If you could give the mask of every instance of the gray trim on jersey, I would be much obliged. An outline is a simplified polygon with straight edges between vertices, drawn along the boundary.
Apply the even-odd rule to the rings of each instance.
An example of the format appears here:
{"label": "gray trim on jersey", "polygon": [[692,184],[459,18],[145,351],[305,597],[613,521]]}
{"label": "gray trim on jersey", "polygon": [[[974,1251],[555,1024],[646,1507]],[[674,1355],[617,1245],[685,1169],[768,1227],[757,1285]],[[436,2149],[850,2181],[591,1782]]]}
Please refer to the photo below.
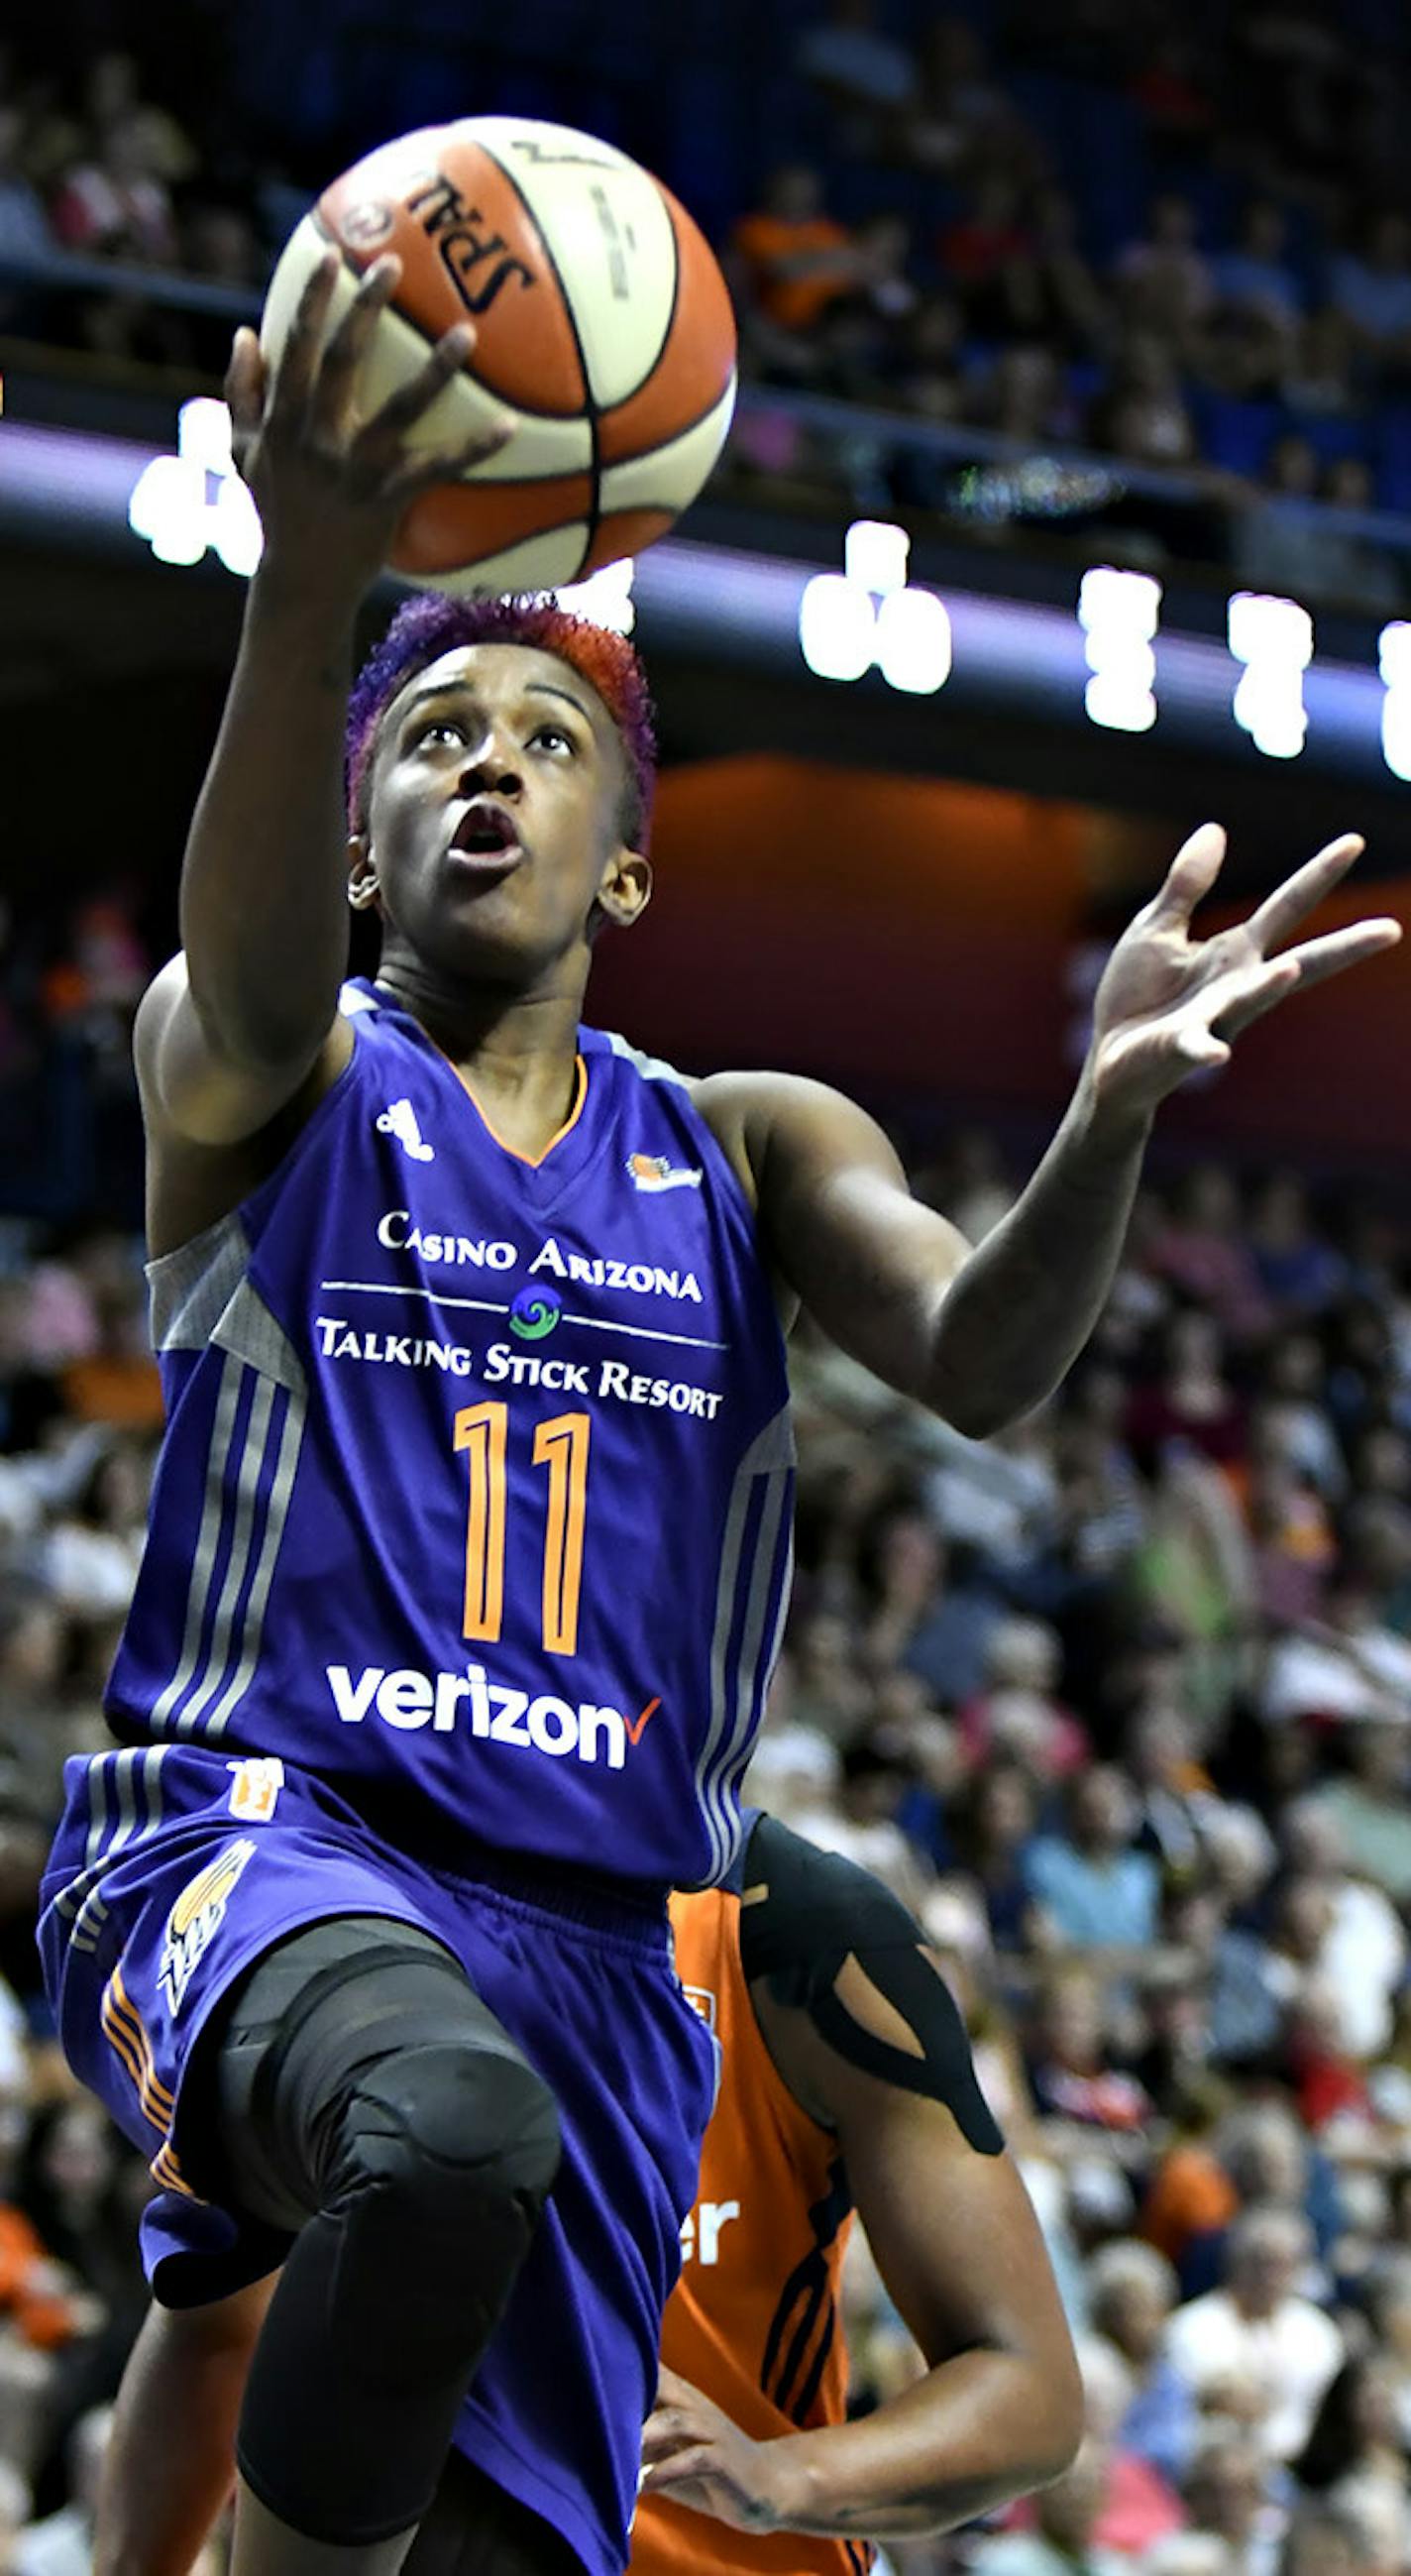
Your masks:
{"label": "gray trim on jersey", "polygon": [[[301,1396],[289,1395],[279,1430],[258,1552],[252,1547],[260,1493],[270,1455],[277,1382],[261,1372],[256,1379],[234,1481],[235,1508],[229,1551],[211,1623],[203,1677],[176,1719],[177,1734],[219,1736],[248,1687],[259,1655],[265,1609],[286,1521],[306,1420],[306,1407]],[[211,1567],[208,1563],[198,1594],[195,1566],[188,1612],[188,1636],[193,1614],[198,1638],[204,1623]],[[216,1488],[222,1522],[229,1497],[224,1478],[217,1475],[213,1453],[207,1489]],[[175,1703],[164,1691],[161,1703],[164,1722]],[[242,1593],[246,1593],[244,1609],[237,1620]]]}
{"label": "gray trim on jersey", "polygon": [[147,1264],[151,1337],[155,1350],[203,1349],[244,1276],[249,1258],[249,1246],[238,1211],[233,1212],[183,1245]]}
{"label": "gray trim on jersey", "polygon": [[[109,1913],[101,1892],[101,1881],[125,1847],[143,1841],[156,1832],[164,1812],[159,1768],[170,1747],[150,1745],[94,1755],[88,1765],[89,1808],[92,1820],[86,1853],[87,1866],[54,1898],[57,1911],[71,1920],[70,1946],[86,1953],[95,1949]],[[102,1846],[108,1827],[108,1777],[115,1783],[116,1826],[105,1852]],[[139,1768],[145,1819],[137,1824],[137,1788]]]}
{"label": "gray trim on jersey", "polygon": [[307,1374],[293,1342],[249,1278],[242,1277],[209,1333],[209,1341],[243,1360],[263,1378],[284,1386],[302,1402],[307,1392]]}
{"label": "gray trim on jersey", "polygon": [[219,1737],[249,1686],[259,1656],[265,1610],[283,1535],[307,1418],[307,1409],[301,1398],[291,1395],[285,1410],[259,1550],[247,1600],[243,1625],[243,1647],[238,1668],[207,1720],[204,1732],[211,1737]]}
{"label": "gray trim on jersey", "polygon": [[[290,1340],[248,1280],[241,1280],[210,1338],[225,1352],[205,1472],[202,1515],[188,1584],[182,1646],[176,1669],[154,1704],[150,1722],[158,1731],[173,1724],[180,1735],[221,1735],[249,1685],[258,1659],[268,1598],[286,1522],[307,1419],[306,1375]],[[256,1546],[259,1496],[269,1458],[276,1395],[281,1386],[288,1396],[278,1429],[263,1523]],[[208,1632],[212,1582],[222,1538],[229,1524],[230,1544]],[[237,1439],[240,1395],[248,1373],[255,1378],[249,1409]],[[236,1617],[244,1593],[244,1617]]]}
{"label": "gray trim on jersey", "polygon": [[224,1359],[206,1468],[202,1514],[188,1587],[183,1643],[177,1669],[153,1706],[150,1722],[155,1729],[164,1727],[194,1676],[199,1656],[207,1594],[224,1516],[224,1477],[235,1421],[242,1378],[242,1365],[229,1353]]}
{"label": "gray trim on jersey", "polygon": [[351,1018],[360,1013],[375,1011],[382,1007],[378,999],[361,991],[350,981],[345,981],[340,988],[338,1007],[340,1013],[345,1017]]}
{"label": "gray trim on jersey", "polygon": [[614,1032],[603,1032],[614,1055],[632,1064],[644,1079],[669,1083],[685,1089],[690,1089],[689,1078],[664,1060],[649,1056],[632,1046],[621,1034]]}
{"label": "gray trim on jersey", "polygon": [[[796,1456],[790,1409],[787,1404],[769,1420],[740,1461],[733,1484],[722,1545],[711,1650],[711,1711],[709,1728],[695,1767],[697,1794],[712,1849],[712,1864],[706,1883],[716,1884],[728,1873],[738,1839],[725,1792],[725,1781],[747,1756],[755,1722],[754,1699],[762,1658],[763,1629],[776,1570],[780,1526]],[[727,1676],[726,1661],[740,1593],[744,1534],[755,1485],[762,1477],[766,1488],[756,1546],[748,1574],[749,1587],[733,1692]],[[784,1594],[771,1636],[769,1654],[777,1652],[792,1555],[791,1536]]]}

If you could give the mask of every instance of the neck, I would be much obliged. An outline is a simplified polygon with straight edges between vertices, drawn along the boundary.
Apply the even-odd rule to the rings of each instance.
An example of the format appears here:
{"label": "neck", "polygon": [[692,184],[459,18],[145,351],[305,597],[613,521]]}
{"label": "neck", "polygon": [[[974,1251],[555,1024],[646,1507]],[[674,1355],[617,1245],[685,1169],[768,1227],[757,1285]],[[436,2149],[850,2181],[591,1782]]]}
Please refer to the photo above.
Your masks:
{"label": "neck", "polygon": [[571,1114],[577,1093],[578,1025],[585,978],[574,975],[538,991],[516,992],[497,985],[473,985],[441,979],[418,962],[395,956],[379,967],[375,982],[412,1016],[443,1053],[496,1134],[518,1152],[540,1155]]}

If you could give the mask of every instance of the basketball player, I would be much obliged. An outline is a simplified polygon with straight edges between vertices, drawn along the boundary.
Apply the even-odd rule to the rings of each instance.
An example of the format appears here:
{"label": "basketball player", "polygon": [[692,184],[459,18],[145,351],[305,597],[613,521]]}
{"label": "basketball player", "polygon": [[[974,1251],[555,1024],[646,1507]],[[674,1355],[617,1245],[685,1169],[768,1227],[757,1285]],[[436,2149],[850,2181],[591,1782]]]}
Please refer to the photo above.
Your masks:
{"label": "basketball player", "polygon": [[[705,2140],[697,2202],[684,2230],[686,2265],[665,2311],[660,2397],[644,2434],[645,2474],[630,2546],[633,2576],[862,2576],[869,2539],[946,2530],[1060,2473],[1082,2437],[1082,2395],[1066,2323],[1027,2195],[979,2091],[961,2018],[914,1921],[871,1875],[759,1816],[724,1887],[672,1899],[678,1973],[720,2041],[723,2083]],[[230,2488],[235,2410],[270,2288],[264,2283],[204,2312],[152,2311],[125,2381],[107,2466],[94,2576],[184,2576]],[[844,2423],[848,2367],[838,2314],[839,2275],[855,2203],[889,2290],[931,2365],[926,2377],[857,2423]],[[473,2533],[478,2495],[455,2454],[407,2564],[408,2576],[459,2576],[455,2532]],[[191,2428],[180,2447],[160,2438],[174,2402]]]}
{"label": "basketball player", "polygon": [[[204,2202],[209,2251],[255,2276],[286,2255],[243,2398],[234,2576],[381,2576],[401,2566],[454,2438],[486,2479],[487,2569],[621,2568],[661,2323],[715,2077],[712,2044],[672,1972],[664,1891],[725,1877],[739,1844],[738,1786],[762,1705],[787,1593],[791,1442],[776,1294],[801,1297],[856,1357],[977,1434],[1033,1407],[1082,1347],[1112,1274],[1154,1106],[1193,1065],[1223,1061],[1230,1034],[1295,987],[1388,945],[1390,922],[1266,954],[1351,864],[1355,841],[1322,852],[1239,929],[1193,944],[1188,914],[1219,868],[1219,835],[1198,834],[1111,960],[1075,1105],[1012,1217],[975,1253],[909,1194],[874,1124],[821,1087],[751,1074],[690,1085],[578,1021],[594,935],[641,914],[653,759],[643,679],[621,641],[544,610],[413,607],[347,697],[354,620],[408,497],[472,457],[411,458],[405,436],[468,352],[462,325],[374,418],[353,413],[356,366],[399,273],[381,262],[331,329],[334,257],[312,274],[276,372],[242,333],[227,382],[240,455],[266,530],[227,706],[182,868],[182,950],[143,999],[135,1041],[147,1136],[152,1309],[169,1413],[144,1562],[106,1700],[117,1749],[72,1766],[40,1924],[49,1987],[67,2054],[175,2190]],[[378,979],[344,987],[346,902],[381,919]],[[160,2217],[147,2250],[162,2295]]]}

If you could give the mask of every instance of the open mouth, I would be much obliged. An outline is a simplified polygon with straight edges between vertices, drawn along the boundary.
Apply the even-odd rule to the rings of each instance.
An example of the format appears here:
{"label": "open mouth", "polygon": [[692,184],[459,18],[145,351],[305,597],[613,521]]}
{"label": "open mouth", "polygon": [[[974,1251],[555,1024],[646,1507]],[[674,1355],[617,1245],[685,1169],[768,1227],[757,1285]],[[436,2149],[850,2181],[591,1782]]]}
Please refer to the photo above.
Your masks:
{"label": "open mouth", "polygon": [[492,858],[519,849],[517,829],[513,817],[502,807],[478,801],[467,807],[453,835],[451,847],[461,855]]}

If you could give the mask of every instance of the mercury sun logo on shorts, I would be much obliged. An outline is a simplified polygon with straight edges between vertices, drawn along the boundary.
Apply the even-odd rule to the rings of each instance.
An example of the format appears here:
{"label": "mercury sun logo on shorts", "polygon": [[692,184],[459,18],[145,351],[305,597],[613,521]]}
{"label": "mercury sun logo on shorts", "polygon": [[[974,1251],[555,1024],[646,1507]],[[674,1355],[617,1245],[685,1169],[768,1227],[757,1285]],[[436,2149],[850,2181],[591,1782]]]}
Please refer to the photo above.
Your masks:
{"label": "mercury sun logo on shorts", "polygon": [[230,1895],[257,1847],[249,1838],[231,1842],[186,1885],[173,1904],[167,1922],[157,1980],[174,2017],[180,2012],[194,1972],[224,1920]]}

